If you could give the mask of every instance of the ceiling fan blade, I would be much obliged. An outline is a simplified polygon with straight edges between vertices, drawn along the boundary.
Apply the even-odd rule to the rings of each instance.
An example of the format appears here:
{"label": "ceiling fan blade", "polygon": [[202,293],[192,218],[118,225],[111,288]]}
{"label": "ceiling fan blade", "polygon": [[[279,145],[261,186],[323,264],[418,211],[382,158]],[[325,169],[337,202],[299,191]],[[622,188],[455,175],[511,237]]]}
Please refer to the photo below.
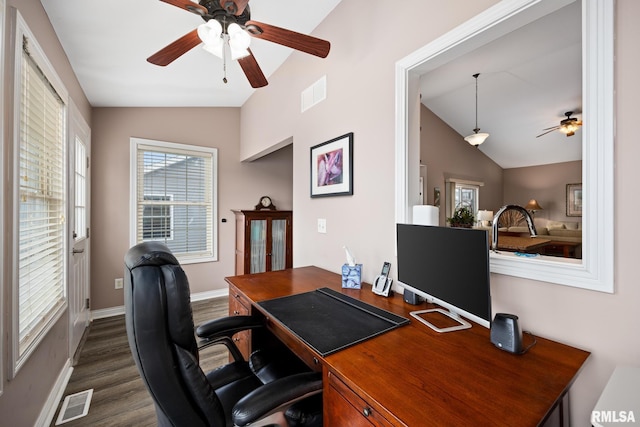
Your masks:
{"label": "ceiling fan blade", "polygon": [[202,42],[197,33],[197,29],[194,29],[148,58],[147,61],[153,64],[161,66],[166,66]]}
{"label": "ceiling fan blade", "polygon": [[238,62],[246,76],[248,80],[253,88],[259,88],[268,85],[268,82],[255,58],[249,49],[250,55],[249,55],[238,60]]}
{"label": "ceiling fan blade", "polygon": [[324,40],[289,30],[252,20],[245,24],[248,32],[254,37],[270,41],[282,45],[313,55],[324,58],[328,55],[330,48],[330,43]]}
{"label": "ceiling fan blade", "polygon": [[542,129],[543,131],[550,130],[555,130],[560,128],[561,126],[559,125],[558,125],[551,127]]}
{"label": "ceiling fan blade", "polygon": [[244,11],[249,1],[250,0],[220,0],[220,6],[228,12],[234,15],[241,15]]}
{"label": "ceiling fan blade", "polygon": [[208,10],[203,6],[188,0],[161,0],[161,1],[175,6],[193,13],[197,14],[201,16],[208,14]]}
{"label": "ceiling fan blade", "polygon": [[547,130],[547,131],[542,133],[542,134],[536,136],[536,138],[537,138],[552,132],[556,130],[554,127],[553,129]]}

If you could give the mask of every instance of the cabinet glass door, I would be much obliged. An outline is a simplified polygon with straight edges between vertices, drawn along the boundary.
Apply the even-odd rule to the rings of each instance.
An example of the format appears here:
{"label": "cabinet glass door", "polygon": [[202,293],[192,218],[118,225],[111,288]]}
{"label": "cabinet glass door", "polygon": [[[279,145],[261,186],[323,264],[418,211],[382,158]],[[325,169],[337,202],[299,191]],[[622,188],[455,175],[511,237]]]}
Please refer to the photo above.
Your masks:
{"label": "cabinet glass door", "polygon": [[273,271],[285,269],[286,263],[286,219],[274,219],[272,222],[272,227],[271,270]]}
{"label": "cabinet glass door", "polygon": [[250,270],[251,273],[258,273],[266,271],[266,244],[267,220],[252,220],[250,228],[250,239],[251,249]]}

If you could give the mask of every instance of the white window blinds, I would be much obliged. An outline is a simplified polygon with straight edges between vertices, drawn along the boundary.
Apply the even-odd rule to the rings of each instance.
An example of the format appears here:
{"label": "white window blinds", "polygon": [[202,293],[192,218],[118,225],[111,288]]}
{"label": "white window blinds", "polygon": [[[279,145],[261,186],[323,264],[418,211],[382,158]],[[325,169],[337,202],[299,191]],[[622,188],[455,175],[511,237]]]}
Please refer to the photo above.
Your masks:
{"label": "white window blinds", "polygon": [[152,240],[164,242],[182,263],[209,261],[216,259],[216,218],[215,199],[216,167],[216,150],[178,144],[157,142],[132,138],[132,144],[135,144],[135,171],[134,176],[136,184],[135,191],[135,237],[133,244]]}
{"label": "white window blinds", "polygon": [[21,63],[19,142],[19,182],[18,265],[19,357],[27,351],[59,312],[65,302],[65,169],[65,104],[34,59],[29,53],[28,39],[24,36]]}

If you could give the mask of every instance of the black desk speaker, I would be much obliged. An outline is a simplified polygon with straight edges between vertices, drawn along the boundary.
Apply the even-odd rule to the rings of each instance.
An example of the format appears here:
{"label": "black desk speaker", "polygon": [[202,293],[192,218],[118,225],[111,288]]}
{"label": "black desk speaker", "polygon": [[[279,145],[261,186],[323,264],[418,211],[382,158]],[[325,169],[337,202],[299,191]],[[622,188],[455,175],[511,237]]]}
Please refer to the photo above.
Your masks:
{"label": "black desk speaker", "polygon": [[404,292],[403,297],[405,302],[413,305],[417,305],[421,303],[421,298],[416,294],[412,292],[407,289],[404,289]]}
{"label": "black desk speaker", "polygon": [[518,354],[522,353],[522,332],[518,323],[518,316],[504,313],[496,313],[493,321],[491,324],[491,332],[490,330],[491,341],[494,345],[501,349],[509,352]]}

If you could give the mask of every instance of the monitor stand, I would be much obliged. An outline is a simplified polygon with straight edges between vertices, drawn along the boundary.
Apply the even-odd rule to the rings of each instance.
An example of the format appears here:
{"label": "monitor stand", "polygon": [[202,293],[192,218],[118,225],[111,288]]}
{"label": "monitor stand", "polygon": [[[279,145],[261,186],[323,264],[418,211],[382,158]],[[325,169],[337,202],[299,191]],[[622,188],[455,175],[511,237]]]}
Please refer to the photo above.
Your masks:
{"label": "monitor stand", "polygon": [[[429,327],[434,330],[440,333],[448,332],[460,330],[471,328],[471,324],[467,322],[455,313],[438,308],[433,309],[414,311],[410,312],[410,315]],[[457,324],[453,326],[439,327],[430,322],[420,315],[427,313],[432,313],[437,312],[442,314],[454,320]]]}

